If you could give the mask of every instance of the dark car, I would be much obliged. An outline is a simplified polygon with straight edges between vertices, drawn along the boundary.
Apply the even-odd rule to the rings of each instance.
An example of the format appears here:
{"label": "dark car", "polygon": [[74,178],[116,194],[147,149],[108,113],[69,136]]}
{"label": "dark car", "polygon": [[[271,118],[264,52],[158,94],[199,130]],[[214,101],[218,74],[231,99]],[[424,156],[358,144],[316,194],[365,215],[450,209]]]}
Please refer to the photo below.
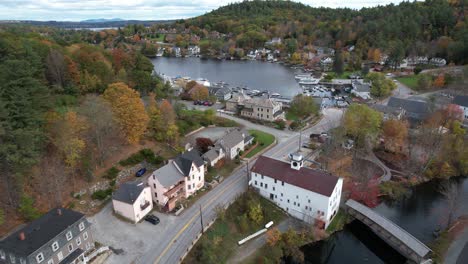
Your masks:
{"label": "dark car", "polygon": [[201,104],[205,106],[210,106],[210,102],[206,101]]}
{"label": "dark car", "polygon": [[156,225],[160,223],[160,219],[157,216],[150,214],[148,215],[144,218],[144,220],[153,224],[154,225]]}
{"label": "dark car", "polygon": [[144,175],[146,172],[146,168],[143,168],[139,170],[135,173],[136,177],[140,177]]}
{"label": "dark car", "polygon": [[195,105],[199,105],[202,103],[200,101],[196,100],[192,103]]}

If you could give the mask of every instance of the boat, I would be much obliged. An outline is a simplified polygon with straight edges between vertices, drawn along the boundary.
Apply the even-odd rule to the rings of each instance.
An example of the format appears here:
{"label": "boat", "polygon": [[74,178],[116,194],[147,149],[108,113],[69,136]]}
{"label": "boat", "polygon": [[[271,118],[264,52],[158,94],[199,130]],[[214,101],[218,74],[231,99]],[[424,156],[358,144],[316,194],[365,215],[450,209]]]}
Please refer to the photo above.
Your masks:
{"label": "boat", "polygon": [[275,98],[282,96],[278,93],[272,93],[270,96],[270,97]]}
{"label": "boat", "polygon": [[300,86],[301,85],[313,85],[318,84],[320,80],[319,79],[311,78],[304,78],[299,81]]}
{"label": "boat", "polygon": [[295,74],[295,79],[298,80],[300,80],[304,78],[308,78],[312,76],[309,74],[297,74],[296,76]]}

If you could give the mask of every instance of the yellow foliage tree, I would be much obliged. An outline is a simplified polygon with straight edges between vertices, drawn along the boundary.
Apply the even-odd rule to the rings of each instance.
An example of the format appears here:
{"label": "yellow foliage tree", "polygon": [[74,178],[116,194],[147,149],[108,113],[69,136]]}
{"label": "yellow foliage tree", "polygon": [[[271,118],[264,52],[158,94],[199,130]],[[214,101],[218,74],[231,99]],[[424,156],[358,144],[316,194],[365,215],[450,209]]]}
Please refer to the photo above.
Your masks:
{"label": "yellow foliage tree", "polygon": [[54,137],[53,141],[58,150],[62,153],[66,165],[70,168],[75,168],[82,156],[83,151],[85,150],[86,144],[85,139],[84,141],[83,133],[87,130],[88,126],[84,118],[79,116],[78,116],[76,112],[67,112],[63,118],[58,119],[56,117],[50,121],[54,122],[53,137]]}
{"label": "yellow foliage tree", "polygon": [[145,110],[144,104],[140,98],[140,94],[123,83],[115,83],[109,85],[102,96],[111,104],[112,110],[129,143],[137,143],[146,130],[149,118]]}
{"label": "yellow foliage tree", "polygon": [[268,245],[272,246],[272,247],[276,245],[281,238],[281,232],[278,230],[279,229],[275,227],[267,231],[266,236],[266,240],[268,244]]}
{"label": "yellow foliage tree", "polygon": [[192,88],[191,95],[192,100],[198,100],[200,101],[208,99],[209,95],[209,93],[208,89],[204,86],[200,85],[196,85],[196,86]]}

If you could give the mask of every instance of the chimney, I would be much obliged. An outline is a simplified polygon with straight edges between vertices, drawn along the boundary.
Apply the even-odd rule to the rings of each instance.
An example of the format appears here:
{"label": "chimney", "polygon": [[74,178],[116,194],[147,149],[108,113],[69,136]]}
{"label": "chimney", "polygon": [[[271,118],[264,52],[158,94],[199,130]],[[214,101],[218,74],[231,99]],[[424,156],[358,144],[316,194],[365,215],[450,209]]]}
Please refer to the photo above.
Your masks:
{"label": "chimney", "polygon": [[26,238],[25,234],[23,231],[19,233],[19,239],[22,241],[24,241]]}
{"label": "chimney", "polygon": [[57,210],[57,215],[61,216],[62,215],[62,211],[59,207]]}

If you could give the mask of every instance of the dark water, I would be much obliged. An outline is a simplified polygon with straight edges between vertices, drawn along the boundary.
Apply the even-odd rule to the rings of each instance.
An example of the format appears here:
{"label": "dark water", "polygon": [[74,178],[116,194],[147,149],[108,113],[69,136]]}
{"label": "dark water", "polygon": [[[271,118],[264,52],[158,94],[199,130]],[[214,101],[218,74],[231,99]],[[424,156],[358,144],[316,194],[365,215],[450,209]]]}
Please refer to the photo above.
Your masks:
{"label": "dark water", "polygon": [[215,60],[210,59],[204,60],[197,58],[173,58],[159,57],[152,60],[157,73],[163,73],[171,77],[181,76],[182,77],[191,77],[192,79],[203,78],[207,79],[211,82],[218,82],[223,81],[234,87],[244,85],[253,90],[255,89],[260,91],[267,90],[278,93],[284,96],[293,96],[302,91],[294,78],[295,74],[295,70],[280,64],[257,61],[237,61]]}
{"label": "dark water", "polygon": [[[328,240],[313,244],[307,245],[302,248],[307,263],[321,263],[338,264],[345,263],[349,264],[354,263],[405,263],[406,259],[388,245],[377,236],[366,226],[357,221],[353,221],[352,223],[347,225],[343,231],[334,234]],[[433,232],[439,226],[444,227],[447,220],[446,200],[438,191],[439,182],[430,182],[418,186],[414,188],[411,196],[403,201],[396,203],[385,202],[373,209],[394,222],[428,246],[434,239]],[[460,178],[450,180],[456,182],[461,192],[459,199],[458,215],[468,214],[468,178]]]}

